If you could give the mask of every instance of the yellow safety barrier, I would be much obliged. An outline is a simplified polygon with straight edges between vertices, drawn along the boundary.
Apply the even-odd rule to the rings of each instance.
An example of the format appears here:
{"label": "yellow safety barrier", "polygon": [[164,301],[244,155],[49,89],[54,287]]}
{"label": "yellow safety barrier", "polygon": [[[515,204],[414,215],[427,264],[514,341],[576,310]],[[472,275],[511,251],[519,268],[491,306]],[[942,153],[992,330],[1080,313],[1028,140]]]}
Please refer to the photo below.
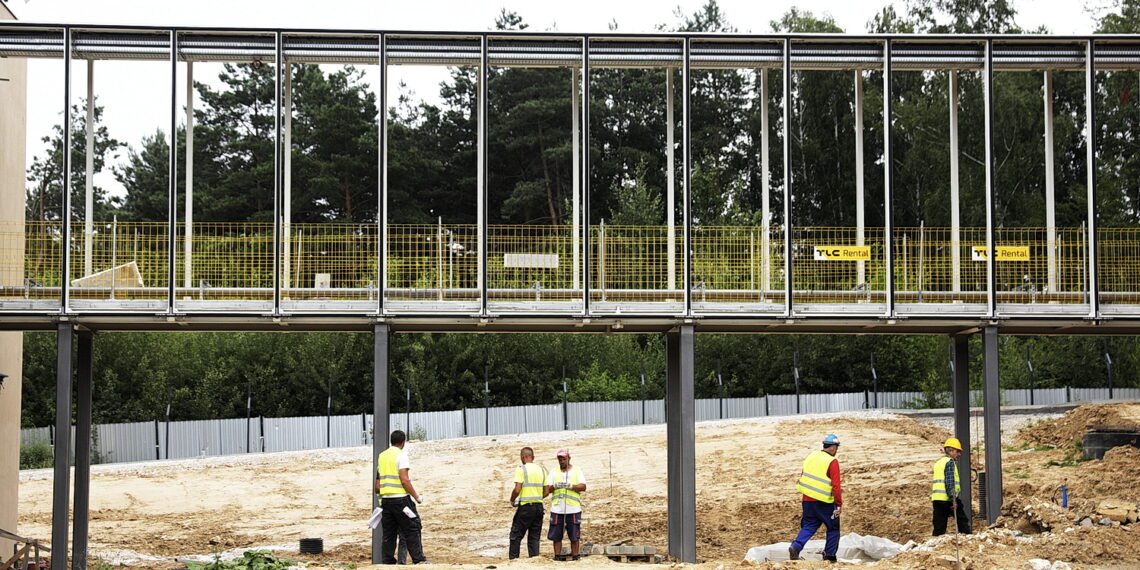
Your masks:
{"label": "yellow safety barrier", "polygon": [[[378,276],[379,227],[375,224],[289,224],[282,228],[280,269],[283,298],[372,299],[382,285],[390,299],[477,299],[479,289],[479,237],[475,224],[389,224],[385,277]],[[597,224],[578,237],[571,226],[495,225],[488,227],[487,285],[491,299],[560,301],[580,299],[584,280],[582,256],[588,254],[592,298],[620,302],[678,300],[684,277],[682,227],[676,227],[670,253],[669,229],[663,226],[621,226]],[[169,226],[164,223],[99,221],[89,237],[82,222],[72,222],[70,241],[72,295],[78,299],[165,299],[168,282]],[[176,226],[174,283],[177,296],[207,299],[271,299],[275,240],[273,224],[198,222],[191,227],[188,259],[186,226]],[[783,301],[785,236],[780,226],[695,226],[691,234],[693,299],[700,302]],[[861,235],[852,227],[794,227],[791,237],[794,301],[823,303],[880,300],[885,289],[886,243],[882,228],[867,228]],[[987,291],[986,237],[984,228],[962,228],[956,244],[949,228],[896,228],[893,238],[894,284],[900,302],[950,302],[977,299]],[[1058,228],[1052,241],[1044,228],[1002,228],[995,233],[1000,258],[995,262],[997,289],[1011,302],[1085,302],[1081,294],[1087,289],[1087,236],[1084,228]],[[40,299],[56,298],[61,282],[62,226],[60,222],[0,221],[0,297]],[[1140,293],[1140,228],[1101,228],[1097,242],[1101,292]]]}

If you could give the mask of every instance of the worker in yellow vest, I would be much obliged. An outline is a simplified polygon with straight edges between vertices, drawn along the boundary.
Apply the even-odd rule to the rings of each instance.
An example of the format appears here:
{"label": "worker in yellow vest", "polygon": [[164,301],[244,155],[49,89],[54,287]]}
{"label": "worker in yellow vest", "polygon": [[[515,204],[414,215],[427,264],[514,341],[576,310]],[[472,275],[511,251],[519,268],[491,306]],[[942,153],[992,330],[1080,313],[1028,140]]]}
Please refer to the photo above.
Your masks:
{"label": "worker in yellow vest", "polygon": [[840,535],[840,515],[842,508],[842,500],[839,463],[835,457],[840,443],[837,435],[829,434],[823,440],[822,449],[812,452],[805,460],[796,487],[802,494],[802,507],[801,530],[789,546],[789,559],[797,560],[801,551],[822,524],[827,528],[823,560],[835,563]]}
{"label": "worker in yellow vest", "polygon": [[[554,561],[580,560],[580,531],[582,508],[581,493],[586,490],[586,479],[579,468],[571,465],[569,449],[560,449],[556,454],[560,469],[549,473],[544,490],[544,495],[551,494],[551,516],[547,538],[553,541]],[[562,542],[564,534],[568,536],[571,546],[571,555],[563,555]]]}
{"label": "worker in yellow vest", "polygon": [[933,537],[945,534],[947,526],[947,518],[955,517],[958,533],[970,533],[970,522],[960,498],[961,485],[957,463],[963,452],[959,439],[951,437],[944,442],[943,449],[945,456],[934,463],[932,473],[932,490],[931,495],[933,518]]}
{"label": "worker in yellow vest", "polygon": [[520,556],[521,540],[524,534],[527,535],[527,548],[529,557],[539,556],[542,524],[544,515],[543,503],[544,497],[544,485],[547,477],[546,468],[533,464],[534,454],[532,447],[523,447],[520,452],[521,465],[515,469],[514,480],[515,484],[510,497],[510,504],[516,507],[509,536],[509,559],[516,559]]}
{"label": "worker in yellow vest", "polygon": [[402,430],[394,430],[390,436],[391,447],[378,455],[375,489],[380,498],[382,538],[382,564],[396,564],[397,534],[401,543],[406,546],[414,564],[426,562],[421,543],[422,523],[417,510],[417,504],[423,504],[423,496],[416,491],[409,477],[410,465],[408,455],[405,451],[406,435]]}

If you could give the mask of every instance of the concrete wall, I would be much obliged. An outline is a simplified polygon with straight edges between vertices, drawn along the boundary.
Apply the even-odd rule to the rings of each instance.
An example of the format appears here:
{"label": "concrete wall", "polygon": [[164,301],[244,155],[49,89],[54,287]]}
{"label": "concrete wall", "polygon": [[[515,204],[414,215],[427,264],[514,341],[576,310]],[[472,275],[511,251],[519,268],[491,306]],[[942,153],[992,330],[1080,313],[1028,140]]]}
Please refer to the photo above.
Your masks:
{"label": "concrete wall", "polygon": [[[25,170],[26,92],[27,67],[25,59],[0,58],[0,149],[0,224],[10,229],[0,236],[0,255],[8,257],[2,264],[22,268],[23,251],[24,189]],[[21,407],[22,352],[22,332],[0,332],[0,373],[9,375],[0,388],[0,528],[18,533],[17,525],[19,446]],[[19,285],[23,280],[22,270],[3,272],[3,285]],[[0,19],[14,19],[13,15],[4,4],[0,4]],[[12,544],[0,539],[0,555],[11,552]]]}

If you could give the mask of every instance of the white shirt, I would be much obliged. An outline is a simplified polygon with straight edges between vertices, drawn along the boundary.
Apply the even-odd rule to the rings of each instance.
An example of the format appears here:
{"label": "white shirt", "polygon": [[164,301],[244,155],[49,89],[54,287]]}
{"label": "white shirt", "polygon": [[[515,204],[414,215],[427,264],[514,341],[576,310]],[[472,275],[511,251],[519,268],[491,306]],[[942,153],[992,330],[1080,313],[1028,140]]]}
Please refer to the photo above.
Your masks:
{"label": "white shirt", "polygon": [[[569,471],[564,472],[559,469],[555,469],[548,472],[546,484],[551,486],[558,482],[570,482],[572,473],[577,472],[577,484],[586,484],[587,482],[583,473],[578,466],[572,466]],[[582,513],[582,508],[578,505],[572,505],[563,500],[554,500],[552,496],[551,513],[567,514]]]}

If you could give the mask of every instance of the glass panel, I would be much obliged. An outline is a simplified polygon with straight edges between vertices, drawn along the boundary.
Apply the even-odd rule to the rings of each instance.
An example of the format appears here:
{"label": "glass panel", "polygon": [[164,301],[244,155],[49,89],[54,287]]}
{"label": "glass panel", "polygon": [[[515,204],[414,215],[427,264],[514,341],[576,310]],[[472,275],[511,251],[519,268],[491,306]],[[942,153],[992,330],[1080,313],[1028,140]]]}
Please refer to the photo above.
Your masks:
{"label": "glass panel", "polygon": [[[883,241],[882,114],[882,71],[801,69],[793,72],[793,95],[790,131],[791,141],[793,256],[793,302],[796,313],[845,313],[876,314],[885,311],[885,245]],[[862,83],[862,135],[857,129],[860,110],[855,87]],[[881,46],[860,43],[859,49],[881,54]],[[865,215],[862,227],[857,218],[861,200]],[[817,45],[799,48],[793,44],[793,51],[820,49]],[[858,184],[861,171],[864,184],[861,197]],[[863,156],[857,157],[861,135]]]}
{"label": "glass panel", "polygon": [[[275,48],[272,34],[202,35],[180,34],[180,54],[191,61],[179,64],[178,105],[193,107],[193,122],[188,129],[185,115],[179,118],[183,131],[180,144],[193,147],[193,151],[180,153],[179,174],[185,191],[179,193],[178,220],[177,308],[190,311],[268,311],[273,309],[275,130]],[[186,83],[191,76],[193,81],[193,98],[186,100]],[[239,51],[220,48],[237,42],[243,45]]]}
{"label": "glass panel", "polygon": [[[284,194],[288,206],[282,217],[288,221],[282,229],[282,309],[288,311],[335,311],[374,312],[377,306],[378,274],[378,225],[377,210],[379,203],[377,127],[378,123],[377,88],[380,68],[375,65],[342,65],[295,62],[288,65],[285,77],[286,122],[284,131],[289,153],[285,161]],[[319,42],[334,42],[335,36],[314,38]]]}
{"label": "glass panel", "polygon": [[496,314],[537,310],[581,312],[582,304],[579,271],[580,253],[573,250],[575,243],[575,200],[574,119],[580,117],[573,106],[580,103],[580,81],[575,70],[567,67],[547,68],[492,68],[489,83],[489,214],[488,303]]}
{"label": "glass panel", "polygon": [[[782,109],[782,70],[715,70],[693,70],[692,79],[693,257],[692,298],[694,312],[750,312],[783,313],[785,306],[782,274],[784,255],[782,161],[782,135],[779,126]],[[778,50],[783,44],[772,44]],[[768,137],[763,136],[766,125]]]}
{"label": "glass panel", "polygon": [[[478,217],[478,160],[476,143],[478,134],[478,67],[467,65],[454,66],[388,65],[388,80],[388,227],[384,309],[389,312],[476,312],[480,309]],[[477,48],[478,40],[469,43]]]}
{"label": "glass panel", "polygon": [[[133,82],[126,79],[132,77],[169,78],[169,33],[116,35],[115,40],[125,39],[136,45],[154,45],[145,51],[147,59],[73,59],[72,76],[73,124],[76,132],[73,144],[71,307],[75,309],[163,311],[167,306],[169,274],[168,255],[169,137],[171,88],[168,81]],[[83,57],[86,45],[97,44],[100,34],[78,32],[74,33],[78,54]],[[88,131],[89,119],[94,128]]]}
{"label": "glass panel", "polygon": [[[50,44],[54,49],[29,50],[30,57],[0,56],[0,136],[4,137],[5,148],[0,159],[0,310],[26,311],[31,310],[59,311],[60,305],[63,203],[62,151],[64,92],[63,32],[54,30],[28,32],[0,31],[6,45],[29,44],[42,48]],[[47,39],[41,43],[31,35]]]}

